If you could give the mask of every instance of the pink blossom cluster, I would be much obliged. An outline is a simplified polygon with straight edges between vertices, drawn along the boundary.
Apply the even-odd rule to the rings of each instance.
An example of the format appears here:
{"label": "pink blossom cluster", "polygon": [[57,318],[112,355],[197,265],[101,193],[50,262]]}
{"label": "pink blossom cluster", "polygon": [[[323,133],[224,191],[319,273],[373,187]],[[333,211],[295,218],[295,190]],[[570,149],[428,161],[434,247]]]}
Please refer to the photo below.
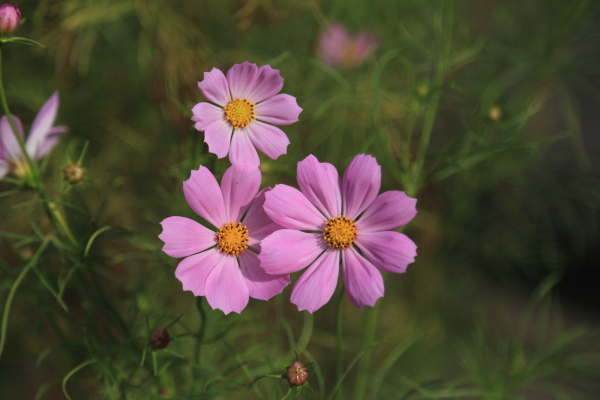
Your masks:
{"label": "pink blossom cluster", "polygon": [[405,235],[394,230],[410,222],[416,214],[416,200],[399,191],[379,193],[381,185],[381,168],[373,156],[358,154],[349,165],[341,179],[334,165],[320,162],[311,154],[297,165],[298,189],[282,184],[260,190],[261,175],[257,150],[274,159],[286,153],[289,140],[283,131],[273,125],[286,126],[297,121],[302,110],[292,95],[278,94],[284,84],[278,71],[267,65],[259,68],[254,64],[246,62],[234,66],[224,75],[218,68],[206,73],[198,88],[210,102],[199,103],[192,110],[196,129],[203,132],[210,151],[220,158],[228,155],[232,164],[223,176],[220,184],[206,167],[200,165],[183,184],[185,199],[189,205],[214,231],[191,219],[174,216],[161,221],[163,230],[159,237],[164,243],[163,251],[171,257],[183,258],[174,273],[185,289],[205,298],[213,309],[239,313],[247,306],[250,297],[265,301],[280,293],[291,282],[290,274],[305,269],[292,288],[291,301],[301,310],[316,311],[329,301],[336,289],[340,268],[349,299],[356,307],[373,306],[384,294],[384,282],[380,271],[403,273],[416,256],[416,245]]}

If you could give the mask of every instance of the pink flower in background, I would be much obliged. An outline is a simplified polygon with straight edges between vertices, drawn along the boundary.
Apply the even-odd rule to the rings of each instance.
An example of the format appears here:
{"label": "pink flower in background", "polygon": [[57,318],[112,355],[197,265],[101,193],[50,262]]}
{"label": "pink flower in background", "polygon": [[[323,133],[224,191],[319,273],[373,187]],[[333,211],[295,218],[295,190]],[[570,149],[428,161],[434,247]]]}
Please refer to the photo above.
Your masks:
{"label": "pink flower in background", "polygon": [[19,27],[21,20],[21,14],[19,9],[17,5],[11,5],[6,3],[1,5],[0,6],[0,35],[8,35],[10,34]]}
{"label": "pink flower in background", "polygon": [[[32,160],[38,160],[45,156],[58,143],[59,135],[67,131],[67,127],[63,126],[53,127],[59,105],[59,101],[58,92],[55,92],[44,104],[38,113],[32,124],[30,131],[25,143],[26,150]],[[24,174],[25,160],[18,142],[10,126],[7,116],[3,116],[0,120],[0,178],[4,177],[11,169],[16,175],[21,176]],[[21,122],[19,118],[13,115],[12,117],[22,138],[24,136]]]}
{"label": "pink flower in background", "polygon": [[256,64],[245,63],[236,64],[228,71],[226,76],[219,70],[215,68],[210,72],[205,72],[203,81],[198,83],[200,90],[205,97],[216,105],[205,102],[195,105],[192,111],[196,130],[205,132],[205,141],[209,147],[209,151],[221,158],[229,154],[230,163],[240,163],[246,161],[254,165],[260,165],[257,149],[272,159],[276,159],[281,155],[286,153],[289,140],[284,132],[271,124],[283,126],[296,122],[302,109],[298,106],[295,97],[285,94],[276,94],[283,88],[283,80],[278,71],[267,65],[257,68]]}
{"label": "pink flower in background", "polygon": [[379,41],[375,35],[371,33],[363,31],[353,37],[344,26],[338,23],[331,23],[320,35],[319,40],[318,57],[325,63],[335,68],[342,67],[354,67],[360,65],[372,52],[378,45]]}
{"label": "pink flower in background", "polygon": [[350,300],[356,307],[373,306],[384,293],[383,279],[378,269],[388,272],[403,273],[416,255],[416,245],[406,236],[393,230],[408,223],[416,214],[416,200],[399,191],[389,191],[378,195],[381,184],[381,168],[373,157],[366,155],[357,155],[347,168],[341,183],[337,171],[331,164],[319,162],[312,154],[298,164],[297,179],[301,191],[286,185],[278,185],[266,195],[264,209],[271,218],[285,229],[276,231],[262,241],[262,253],[258,256],[264,270],[271,274],[290,274],[309,266],[295,284],[290,299],[301,310],[307,310],[312,313],[328,302],[335,290],[338,278],[340,262],[343,270],[345,287]]}
{"label": "pink flower in background", "polygon": [[171,257],[186,257],[177,267],[175,275],[183,283],[183,289],[192,291],[195,296],[206,296],[208,302],[213,309],[220,309],[226,314],[233,312],[240,313],[246,306],[250,297],[266,300],[280,293],[290,283],[289,274],[269,275],[260,267],[257,255],[261,248],[261,240],[269,234],[281,228],[271,220],[263,210],[265,195],[272,189],[266,188],[259,193],[261,174],[257,166],[246,163],[233,165],[224,173],[220,187],[210,171],[201,165],[198,171],[192,171],[190,179],[183,183],[184,194],[187,202],[194,211],[209,223],[218,228],[217,233],[190,219],[176,216],[167,218],[161,222],[163,230],[159,237],[165,244],[162,250]]}

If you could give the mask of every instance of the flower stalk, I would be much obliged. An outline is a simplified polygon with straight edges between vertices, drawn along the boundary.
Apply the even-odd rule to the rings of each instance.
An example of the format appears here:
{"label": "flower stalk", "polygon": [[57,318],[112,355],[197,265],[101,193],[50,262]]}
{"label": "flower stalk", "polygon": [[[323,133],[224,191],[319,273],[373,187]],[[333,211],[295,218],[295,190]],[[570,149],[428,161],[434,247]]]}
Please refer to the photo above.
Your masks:
{"label": "flower stalk", "polygon": [[26,168],[29,172],[30,182],[32,186],[38,193],[43,202],[46,213],[54,229],[57,230],[57,221],[60,226],[62,233],[66,236],[73,246],[77,246],[77,241],[71,232],[64,218],[58,209],[54,206],[52,206],[43,189],[43,186],[37,165],[32,160],[26,148],[24,140],[19,133],[19,131],[10,111],[6,97],[3,83],[2,68],[2,57],[3,43],[0,41],[0,100],[4,112],[10,125],[12,131],[16,138],[23,155],[26,164]]}
{"label": "flower stalk", "polygon": [[[343,350],[342,346],[343,342],[342,325],[342,316],[343,302],[345,295],[345,288],[343,285],[338,297],[336,307],[335,325],[336,341],[336,382],[340,380],[343,374]],[[341,386],[339,390],[338,390],[336,398],[339,400],[343,399]]]}

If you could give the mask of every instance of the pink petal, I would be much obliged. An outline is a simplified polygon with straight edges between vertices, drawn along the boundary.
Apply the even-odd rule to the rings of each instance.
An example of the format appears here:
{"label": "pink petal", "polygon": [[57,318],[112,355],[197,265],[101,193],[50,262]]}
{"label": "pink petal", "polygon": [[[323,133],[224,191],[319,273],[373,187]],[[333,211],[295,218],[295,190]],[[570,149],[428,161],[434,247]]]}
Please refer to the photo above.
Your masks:
{"label": "pink petal", "polygon": [[168,255],[175,258],[186,257],[199,252],[216,245],[216,233],[196,222],[190,219],[183,217],[176,216],[167,218],[161,222],[163,229],[162,233],[157,237],[165,243],[162,250]]}
{"label": "pink petal", "polygon": [[306,310],[312,313],[328,302],[331,298],[335,290],[337,283],[339,271],[340,250],[329,249],[310,266],[300,277],[294,285],[291,296],[291,302],[297,305],[299,311]]}
{"label": "pink petal", "polygon": [[368,207],[375,199],[379,191],[381,184],[381,168],[377,163],[374,157],[368,155],[358,154],[351,162],[346,169],[343,179],[342,186],[343,215],[348,218],[354,219]]}
{"label": "pink petal", "polygon": [[304,195],[296,189],[286,185],[278,184],[273,190],[266,194],[266,198],[264,206],[265,211],[273,221],[285,228],[303,230],[318,231],[322,231],[325,223],[326,219]]}
{"label": "pink petal", "polygon": [[257,76],[257,68],[256,64],[252,64],[247,61],[241,64],[235,64],[227,73],[227,79],[231,93],[233,99],[239,98],[244,99],[249,99],[248,96],[254,88],[254,83]]}
{"label": "pink petal", "polygon": [[207,277],[205,285],[205,295],[210,306],[214,309],[220,309],[226,314],[233,312],[240,313],[246,306],[249,300],[249,291],[244,277],[239,267],[237,258],[231,255],[224,255]]}
{"label": "pink petal", "polygon": [[289,274],[303,269],[316,259],[320,254],[329,247],[324,243],[322,234],[308,233],[294,230],[284,229],[277,231],[263,239],[261,243],[261,253],[257,256],[261,262],[261,266],[267,274],[278,275]]}
{"label": "pink petal", "polygon": [[333,67],[339,66],[342,62],[346,50],[351,43],[351,39],[350,35],[343,25],[336,23],[332,23],[323,31],[322,31],[319,37],[319,44],[318,57],[325,63]]}
{"label": "pink petal", "polygon": [[37,159],[41,157],[40,150],[43,143],[50,132],[58,111],[59,101],[58,92],[54,92],[52,96],[44,103],[33,122],[26,143],[26,148],[28,153],[32,158]]}
{"label": "pink petal", "polygon": [[369,261],[378,268],[386,272],[399,273],[404,273],[410,263],[414,262],[417,247],[412,240],[403,234],[396,232],[389,231],[385,232],[377,232],[359,233],[356,238],[355,243]]}
{"label": "pink petal", "polygon": [[405,225],[413,219],[417,212],[416,207],[416,199],[408,197],[404,192],[398,191],[388,191],[379,195],[360,217],[357,223],[357,228],[358,232],[365,232],[393,230]]}
{"label": "pink petal", "polygon": [[183,182],[183,188],[186,201],[195,212],[214,226],[220,228],[226,223],[232,221],[227,221],[227,214],[221,190],[212,174],[206,167],[200,166],[198,171],[193,170],[189,179]]}
{"label": "pink petal", "polygon": [[242,222],[248,229],[249,246],[260,252],[261,248],[260,243],[264,238],[274,232],[284,228],[273,222],[271,218],[265,213],[263,206],[265,199],[265,193],[271,191],[271,188],[267,187],[257,194],[251,203],[247,213]]}
{"label": "pink petal", "polygon": [[195,105],[192,110],[193,114],[191,119],[196,122],[195,127],[198,131],[204,131],[208,125],[217,120],[224,120],[224,113],[223,109],[206,102],[202,102]]}
{"label": "pink petal", "polygon": [[287,147],[290,143],[286,134],[277,127],[263,123],[259,121],[252,121],[245,130],[256,149],[257,149],[272,159],[276,159],[281,155],[287,153]]}
{"label": "pink petal", "polygon": [[287,94],[279,94],[261,103],[257,104],[255,108],[257,119],[269,123],[282,126],[289,125],[298,121],[299,115],[303,110],[297,105],[296,98]]}
{"label": "pink petal", "polygon": [[233,128],[223,119],[218,119],[204,127],[205,135],[204,142],[208,145],[210,153],[216,154],[218,158],[222,158],[226,156],[230,149],[231,139]]}
{"label": "pink petal", "polygon": [[251,202],[258,192],[261,182],[261,173],[257,166],[245,162],[241,164],[234,164],[226,170],[222,179],[221,188],[225,205],[228,211],[228,221],[240,221],[247,210]]}
{"label": "pink petal", "polygon": [[203,95],[210,101],[223,107],[225,107],[231,100],[228,83],[222,71],[213,67],[212,71],[204,73],[204,80],[198,83],[198,86]]}
{"label": "pink petal", "polygon": [[[0,120],[0,141],[2,145],[0,149],[2,151],[1,158],[4,159],[14,161],[18,161],[22,153],[21,149],[11,127],[7,117],[3,116]],[[22,138],[23,136],[23,131],[21,122],[19,118],[13,115],[12,116],[13,120]]]}
{"label": "pink petal", "polygon": [[377,300],[384,296],[384,284],[382,276],[378,269],[376,268],[353,248],[350,247],[342,251],[342,261],[345,287],[350,301],[357,307],[361,309],[365,306],[374,306]]}
{"label": "pink petal", "polygon": [[290,278],[289,274],[281,275],[269,275],[260,267],[260,263],[256,253],[249,251],[243,251],[239,256],[241,270],[247,285],[250,297],[262,300],[267,300],[278,294],[282,293],[283,289],[290,283]]}
{"label": "pink petal", "polygon": [[260,164],[260,160],[257,152],[248,135],[247,129],[241,128],[243,129],[236,129],[233,134],[229,156],[230,162],[233,164],[246,162],[252,165],[259,166]]}
{"label": "pink petal", "polygon": [[315,156],[310,155],[297,164],[297,177],[298,183],[302,192],[310,202],[316,206],[327,218],[336,217],[341,214],[341,204],[340,181],[338,173],[334,166],[328,163],[320,163]]}
{"label": "pink petal", "polygon": [[282,89],[284,80],[280,75],[279,70],[274,69],[268,65],[258,68],[257,74],[252,86],[249,90],[247,99],[255,103],[258,103],[266,100],[274,96]]}
{"label": "pink petal", "polygon": [[48,153],[58,144],[61,134],[66,133],[69,129],[65,126],[57,126],[59,127],[54,127],[49,130],[48,134],[42,142],[38,151],[37,156],[38,159],[44,157]]}
{"label": "pink petal", "polygon": [[195,296],[205,296],[205,284],[207,277],[213,269],[221,260],[225,256],[215,248],[183,259],[179,264],[175,272],[177,279],[181,281],[183,285],[183,290],[187,290],[192,291]]}

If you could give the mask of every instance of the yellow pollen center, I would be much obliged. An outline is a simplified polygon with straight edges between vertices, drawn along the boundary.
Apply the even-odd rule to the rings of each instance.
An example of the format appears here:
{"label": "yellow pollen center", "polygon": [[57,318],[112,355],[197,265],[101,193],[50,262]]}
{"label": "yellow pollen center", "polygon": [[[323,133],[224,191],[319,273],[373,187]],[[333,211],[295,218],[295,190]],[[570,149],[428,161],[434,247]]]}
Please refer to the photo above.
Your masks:
{"label": "yellow pollen center", "polygon": [[240,252],[244,251],[244,249],[248,248],[248,229],[239,222],[229,222],[219,229],[217,236],[218,243],[217,246],[220,250],[227,254],[238,256]]}
{"label": "yellow pollen center", "polygon": [[352,245],[357,234],[356,223],[349,219],[340,215],[336,218],[331,218],[326,222],[324,232],[324,240],[331,248],[343,249]]}
{"label": "yellow pollen center", "polygon": [[246,128],[249,123],[256,120],[255,103],[248,101],[250,100],[237,98],[228,103],[224,108],[225,118],[235,129],[242,128],[240,127]]}

